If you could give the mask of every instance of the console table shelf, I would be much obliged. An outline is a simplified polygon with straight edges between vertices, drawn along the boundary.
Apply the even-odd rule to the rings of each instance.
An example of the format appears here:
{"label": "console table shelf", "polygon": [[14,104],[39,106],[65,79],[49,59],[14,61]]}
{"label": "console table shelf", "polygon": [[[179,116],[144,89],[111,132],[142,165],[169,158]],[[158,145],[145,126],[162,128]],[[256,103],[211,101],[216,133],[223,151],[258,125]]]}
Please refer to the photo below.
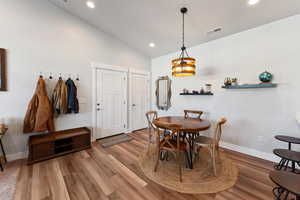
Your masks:
{"label": "console table shelf", "polygon": [[232,86],[224,86],[223,84],[222,88],[227,89],[243,89],[258,88],[272,88],[277,87],[277,83],[261,83],[257,84],[247,84]]}

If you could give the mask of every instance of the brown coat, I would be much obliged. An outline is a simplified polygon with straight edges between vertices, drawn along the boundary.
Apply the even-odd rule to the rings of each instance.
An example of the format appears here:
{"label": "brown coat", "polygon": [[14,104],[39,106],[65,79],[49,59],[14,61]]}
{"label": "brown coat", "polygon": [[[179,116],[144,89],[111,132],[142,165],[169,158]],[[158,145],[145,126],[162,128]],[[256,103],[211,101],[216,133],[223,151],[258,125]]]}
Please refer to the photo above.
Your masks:
{"label": "brown coat", "polygon": [[54,117],[58,117],[60,114],[64,114],[67,113],[67,87],[65,83],[62,79],[59,79],[54,89],[54,91],[52,97],[52,104],[54,113]]}
{"label": "brown coat", "polygon": [[23,132],[25,133],[38,132],[51,131],[55,131],[54,126],[53,117],[53,113],[51,104],[47,95],[45,82],[41,77],[38,81],[35,93],[32,98],[28,106],[28,107],[24,121]]}

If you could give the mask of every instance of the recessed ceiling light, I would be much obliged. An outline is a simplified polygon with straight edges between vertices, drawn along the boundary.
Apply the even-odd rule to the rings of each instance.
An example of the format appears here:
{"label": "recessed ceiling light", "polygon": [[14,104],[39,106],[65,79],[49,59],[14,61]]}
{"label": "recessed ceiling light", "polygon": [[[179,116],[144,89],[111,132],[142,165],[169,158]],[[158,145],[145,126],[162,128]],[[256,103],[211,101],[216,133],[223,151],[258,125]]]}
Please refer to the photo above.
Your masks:
{"label": "recessed ceiling light", "polygon": [[86,4],[88,7],[94,9],[95,7],[95,3],[92,1],[87,1]]}
{"label": "recessed ceiling light", "polygon": [[154,47],[156,46],[155,43],[151,42],[150,44],[149,42],[149,47],[155,48]]}
{"label": "recessed ceiling light", "polygon": [[260,0],[248,0],[248,4],[250,5],[254,5],[260,2]]}

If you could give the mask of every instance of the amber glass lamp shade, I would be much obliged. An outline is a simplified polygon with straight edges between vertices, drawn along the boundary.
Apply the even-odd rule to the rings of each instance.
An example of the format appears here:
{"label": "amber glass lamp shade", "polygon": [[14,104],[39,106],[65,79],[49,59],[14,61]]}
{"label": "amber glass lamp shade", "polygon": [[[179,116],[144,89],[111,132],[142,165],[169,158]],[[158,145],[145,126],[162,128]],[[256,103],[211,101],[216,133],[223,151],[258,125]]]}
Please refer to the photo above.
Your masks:
{"label": "amber glass lamp shade", "polygon": [[176,77],[186,77],[193,76],[195,75],[196,65],[195,67],[196,61],[194,58],[188,57],[182,57],[184,58],[180,58],[172,60],[172,75]]}

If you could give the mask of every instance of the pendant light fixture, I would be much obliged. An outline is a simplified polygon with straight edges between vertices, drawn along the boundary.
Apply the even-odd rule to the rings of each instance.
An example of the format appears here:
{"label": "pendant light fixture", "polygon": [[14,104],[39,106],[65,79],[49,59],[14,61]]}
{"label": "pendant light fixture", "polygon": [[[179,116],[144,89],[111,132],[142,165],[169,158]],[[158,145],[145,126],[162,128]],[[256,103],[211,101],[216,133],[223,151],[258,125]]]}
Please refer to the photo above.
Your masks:
{"label": "pendant light fixture", "polygon": [[187,12],[188,11],[186,7],[184,7],[180,9],[180,11],[182,14],[182,18],[183,22],[182,26],[183,30],[182,35],[182,43],[181,52],[179,58],[172,60],[172,75],[176,77],[184,77],[193,76],[195,75],[196,65],[195,67],[196,61],[196,60],[188,55],[187,50],[186,52],[185,42],[184,27],[185,29],[184,17]]}

